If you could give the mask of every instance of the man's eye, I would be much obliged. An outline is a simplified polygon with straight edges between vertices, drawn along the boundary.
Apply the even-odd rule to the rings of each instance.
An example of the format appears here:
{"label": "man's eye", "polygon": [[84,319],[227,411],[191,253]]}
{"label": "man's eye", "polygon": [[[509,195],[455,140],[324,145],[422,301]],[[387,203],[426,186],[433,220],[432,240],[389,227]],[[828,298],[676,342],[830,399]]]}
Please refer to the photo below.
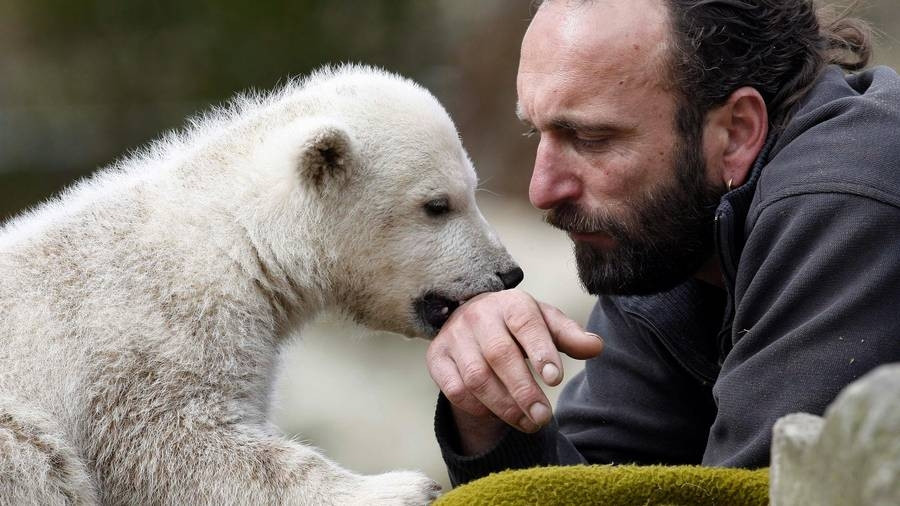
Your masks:
{"label": "man's eye", "polygon": [[448,213],[450,210],[449,201],[445,198],[437,198],[439,199],[434,199],[427,202],[423,205],[425,212],[430,216],[439,216]]}
{"label": "man's eye", "polygon": [[575,136],[572,141],[579,149],[596,150],[601,150],[607,148],[610,139],[606,137],[592,138],[584,138]]}
{"label": "man's eye", "polygon": [[525,138],[530,138],[538,134],[539,133],[537,129],[533,127],[532,127],[522,134]]}

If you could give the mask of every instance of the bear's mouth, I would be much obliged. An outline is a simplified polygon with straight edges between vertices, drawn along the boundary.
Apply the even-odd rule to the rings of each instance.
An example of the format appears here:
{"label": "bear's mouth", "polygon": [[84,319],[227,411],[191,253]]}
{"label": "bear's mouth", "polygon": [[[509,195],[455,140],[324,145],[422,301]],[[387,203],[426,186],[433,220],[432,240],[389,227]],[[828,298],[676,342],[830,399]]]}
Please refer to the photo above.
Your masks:
{"label": "bear's mouth", "polygon": [[451,315],[466,299],[460,300],[455,300],[437,293],[429,292],[415,301],[414,306],[417,314],[421,321],[429,327],[429,334],[432,336],[436,334]]}

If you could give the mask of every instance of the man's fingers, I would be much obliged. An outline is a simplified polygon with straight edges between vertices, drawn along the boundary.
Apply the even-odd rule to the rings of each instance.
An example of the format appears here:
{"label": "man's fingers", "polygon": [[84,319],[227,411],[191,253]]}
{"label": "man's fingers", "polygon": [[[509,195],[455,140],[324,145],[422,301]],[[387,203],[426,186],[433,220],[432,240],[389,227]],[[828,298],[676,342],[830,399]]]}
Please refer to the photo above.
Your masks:
{"label": "man's fingers", "polygon": [[534,379],[516,342],[512,337],[506,334],[506,329],[502,329],[502,333],[492,339],[480,342],[481,354],[502,384],[506,393],[510,394],[518,406],[537,426],[542,426],[549,422],[551,415],[550,404],[543,392]]}
{"label": "man's fingers", "polygon": [[467,413],[477,420],[493,415],[525,432],[533,432],[551,420],[550,404],[528,367],[529,361],[534,370],[550,386],[558,385],[562,379],[562,362],[557,348],[576,358],[587,358],[599,354],[602,349],[602,340],[584,332],[580,326],[554,307],[537,302],[527,293],[517,290],[509,290],[474,297],[452,314],[429,348],[428,357],[429,370],[435,381],[453,405],[459,409],[455,413]]}
{"label": "man's fingers", "polygon": [[504,308],[506,325],[508,329],[528,357],[534,369],[541,377],[547,385],[554,386],[559,384],[562,379],[562,362],[540,308],[535,300],[521,292],[518,297],[513,300]]}
{"label": "man's fingers", "polygon": [[455,363],[441,350],[428,360],[428,369],[434,381],[450,402],[472,416],[483,417],[490,415],[491,411],[485,406],[473,395],[469,391],[465,385]]}
{"label": "man's fingers", "polygon": [[[524,432],[535,432],[545,421],[537,422],[524,412],[523,408],[497,375],[498,371],[489,363],[476,346],[469,346],[470,342],[459,344],[453,351],[453,358],[463,382],[469,391],[485,406],[499,418],[508,424],[517,427]],[[514,352],[519,358],[519,365],[523,367],[528,378],[534,383],[516,347]]]}
{"label": "man's fingers", "polygon": [[588,333],[576,322],[568,317],[558,309],[546,303],[538,302],[542,314],[548,328],[553,337],[558,349],[573,358],[582,360],[591,358],[600,354],[603,349],[603,341],[601,337],[592,333]]}

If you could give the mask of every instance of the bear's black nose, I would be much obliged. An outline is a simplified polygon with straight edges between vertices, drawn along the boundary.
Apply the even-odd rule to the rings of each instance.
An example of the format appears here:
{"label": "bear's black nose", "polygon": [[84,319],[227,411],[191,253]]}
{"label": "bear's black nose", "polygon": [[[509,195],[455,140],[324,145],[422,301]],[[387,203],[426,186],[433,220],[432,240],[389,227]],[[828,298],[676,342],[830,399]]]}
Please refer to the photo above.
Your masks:
{"label": "bear's black nose", "polygon": [[501,280],[503,284],[505,289],[513,288],[519,284],[524,278],[524,274],[521,268],[517,267],[509,271],[502,273],[497,273],[497,275]]}

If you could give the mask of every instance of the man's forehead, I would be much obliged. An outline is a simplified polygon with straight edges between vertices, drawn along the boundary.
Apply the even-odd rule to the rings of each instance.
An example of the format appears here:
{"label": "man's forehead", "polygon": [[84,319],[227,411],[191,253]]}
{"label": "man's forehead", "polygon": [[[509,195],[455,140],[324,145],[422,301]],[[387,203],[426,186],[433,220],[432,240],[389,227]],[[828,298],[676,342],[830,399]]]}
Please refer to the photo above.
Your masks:
{"label": "man's forehead", "polygon": [[602,96],[623,107],[636,96],[667,91],[668,85],[663,73],[668,52],[668,14],[661,0],[594,0],[586,2],[569,0],[550,0],[541,6],[523,40],[519,74],[519,104],[517,112],[521,119],[546,121],[552,118],[529,118],[530,109],[539,101],[541,111],[555,110],[554,116],[568,116],[567,110],[583,109],[582,104],[595,102],[594,97]]}
{"label": "man's forehead", "polygon": [[593,70],[600,72],[606,67],[617,64],[626,65],[631,62],[644,63],[664,57],[668,39],[668,12],[661,0],[551,0],[545,2],[537,12],[526,34],[522,47],[523,62],[529,68],[520,68],[524,72],[547,72],[554,67],[561,69],[571,65],[577,65],[587,72]]}

